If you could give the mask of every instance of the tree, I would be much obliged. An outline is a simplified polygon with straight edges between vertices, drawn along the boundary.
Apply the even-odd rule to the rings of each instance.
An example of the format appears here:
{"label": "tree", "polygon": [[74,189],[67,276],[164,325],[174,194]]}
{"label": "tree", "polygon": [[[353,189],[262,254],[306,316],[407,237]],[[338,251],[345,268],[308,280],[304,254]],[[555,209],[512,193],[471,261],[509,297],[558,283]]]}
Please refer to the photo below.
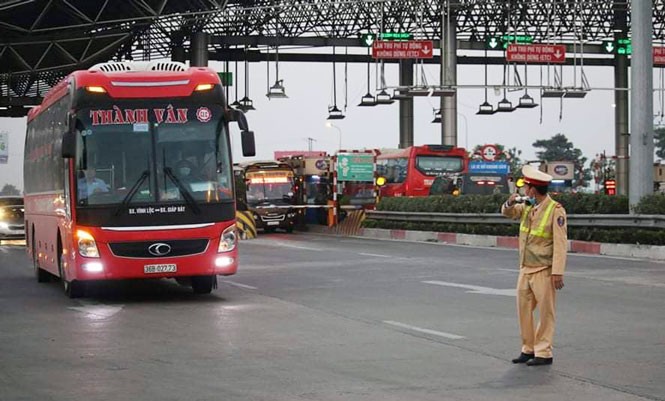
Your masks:
{"label": "tree", "polygon": [[[510,168],[511,174],[519,173],[522,162],[520,158],[522,151],[514,147],[507,150],[504,145],[498,144],[493,144],[499,151],[496,161],[504,161],[508,163]],[[484,145],[476,145],[473,150],[471,154],[471,158],[481,158],[481,150]]]}
{"label": "tree", "polygon": [[656,156],[661,157],[659,158],[665,159],[665,127],[660,127],[658,128],[654,128],[654,142],[656,150]]}
{"label": "tree", "polygon": [[21,193],[14,185],[10,184],[5,184],[0,192],[0,195],[9,196],[19,196],[22,194]]}
{"label": "tree", "polygon": [[540,160],[547,161],[567,161],[574,162],[575,168],[575,175],[576,179],[572,186],[576,187],[581,186],[586,186],[586,182],[591,181],[591,170],[584,167],[587,161],[586,157],[582,156],[582,151],[574,147],[573,143],[568,140],[564,134],[557,134],[548,140],[538,140],[533,143],[533,147],[544,149],[541,151],[537,151],[536,155]]}

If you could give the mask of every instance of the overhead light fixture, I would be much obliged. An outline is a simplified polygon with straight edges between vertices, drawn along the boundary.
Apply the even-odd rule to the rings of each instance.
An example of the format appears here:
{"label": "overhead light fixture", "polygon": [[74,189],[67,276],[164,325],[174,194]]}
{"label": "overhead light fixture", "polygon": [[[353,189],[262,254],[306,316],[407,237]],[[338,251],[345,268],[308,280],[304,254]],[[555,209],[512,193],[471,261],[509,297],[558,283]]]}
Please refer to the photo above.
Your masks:
{"label": "overhead light fixture", "polygon": [[541,93],[541,97],[544,98],[560,98],[564,96],[565,92],[565,90],[561,88],[543,88]]}
{"label": "overhead light fixture", "polygon": [[285,93],[285,89],[283,85],[283,80],[277,80],[274,85],[270,87],[268,92],[266,95],[269,99],[282,98],[288,98],[288,97]]}
{"label": "overhead light fixture", "polygon": [[576,88],[569,88],[571,89],[566,89],[564,96],[566,98],[583,98],[587,95],[588,90]]}
{"label": "overhead light fixture", "polygon": [[481,104],[480,104],[478,112],[475,114],[480,115],[491,115],[495,113],[496,112],[491,104],[486,101]]}
{"label": "overhead light fixture", "polygon": [[408,88],[406,94],[409,96],[417,97],[424,96],[431,96],[431,92],[430,88],[424,87],[410,87],[412,88]]}
{"label": "overhead light fixture", "polygon": [[363,96],[358,106],[366,107],[371,106],[376,106],[377,104],[376,98],[373,96],[369,92]]}
{"label": "overhead light fixture", "polygon": [[441,123],[442,121],[442,117],[441,110],[439,109],[434,109],[434,119],[430,122],[433,123]]}
{"label": "overhead light fixture", "polygon": [[344,119],[345,117],[341,110],[338,109],[336,105],[332,106],[328,108],[329,116],[326,118],[329,120],[335,120]]}
{"label": "overhead light fixture", "polygon": [[390,104],[394,103],[394,101],[390,95],[384,90],[381,90],[376,96],[376,104],[381,104],[379,105],[386,104]]}
{"label": "overhead light fixture", "polygon": [[527,94],[529,93],[525,93],[521,98],[520,96],[519,102],[516,108],[534,108],[538,106],[538,105],[532,97]]}
{"label": "overhead light fixture", "polygon": [[436,87],[414,87],[408,89],[407,94],[410,96],[423,96],[448,97],[456,95],[456,90],[452,88]]}
{"label": "overhead light fixture", "polygon": [[508,101],[505,97],[500,101],[498,102],[496,112],[511,112],[515,110],[516,109],[512,106],[512,102]]}
{"label": "overhead light fixture", "polygon": [[404,100],[412,98],[407,94],[407,89],[401,89],[397,88],[399,89],[394,89],[393,92],[392,99],[395,100]]}
{"label": "overhead light fixture", "polygon": [[244,111],[242,112],[246,112],[252,110],[256,110],[253,106],[253,102],[249,97],[245,96],[239,102],[239,106],[237,106],[238,109]]}

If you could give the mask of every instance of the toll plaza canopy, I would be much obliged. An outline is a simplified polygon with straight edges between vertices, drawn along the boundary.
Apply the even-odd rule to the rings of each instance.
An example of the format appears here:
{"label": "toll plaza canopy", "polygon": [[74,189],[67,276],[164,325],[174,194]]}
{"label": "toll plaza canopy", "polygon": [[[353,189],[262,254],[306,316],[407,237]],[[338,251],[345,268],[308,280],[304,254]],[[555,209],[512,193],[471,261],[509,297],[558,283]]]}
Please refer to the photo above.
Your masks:
{"label": "toll plaza canopy", "polygon": [[[480,50],[492,44],[518,40],[518,36],[534,42],[568,44],[583,44],[591,51],[599,51],[605,41],[616,42],[630,37],[630,0],[535,1],[531,0],[412,0],[408,1],[298,0],[122,0],[0,0],[0,116],[24,116],[28,106],[39,104],[43,95],[56,83],[73,70],[87,68],[98,62],[113,60],[147,60],[173,57],[179,50],[182,57],[188,56],[193,32],[203,32],[209,35],[206,45],[211,59],[221,60],[248,56],[248,48],[259,55],[258,46],[363,46],[360,39],[365,35],[386,32],[410,33],[416,39],[441,40],[443,24],[453,24],[461,48]],[[653,6],[654,45],[665,40],[665,5]]]}

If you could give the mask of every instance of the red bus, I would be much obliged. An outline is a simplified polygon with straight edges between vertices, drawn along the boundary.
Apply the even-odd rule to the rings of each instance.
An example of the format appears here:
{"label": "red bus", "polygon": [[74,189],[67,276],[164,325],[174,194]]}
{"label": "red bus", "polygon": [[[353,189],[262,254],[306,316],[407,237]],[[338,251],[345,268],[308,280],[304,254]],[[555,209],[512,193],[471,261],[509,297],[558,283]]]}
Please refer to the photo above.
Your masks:
{"label": "red bus", "polygon": [[466,149],[447,145],[424,145],[422,146],[413,146],[391,152],[383,151],[377,158],[377,168],[379,177],[384,177],[387,183],[380,188],[380,196],[428,196],[430,188],[436,177],[441,176],[457,176],[466,172],[468,168],[468,157]]}
{"label": "red bus", "polygon": [[41,105],[31,110],[28,117],[24,165],[26,246],[39,282],[48,281],[53,275],[61,278],[66,296],[83,297],[88,281],[142,278],[175,278],[179,283],[190,285],[195,293],[209,293],[216,285],[216,275],[234,275],[238,266],[231,150],[228,127],[229,121],[238,121],[244,156],[254,156],[254,135],[242,113],[228,108],[218,75],[211,69],[170,62],[144,63],[105,63],[69,75],[46,95]]}

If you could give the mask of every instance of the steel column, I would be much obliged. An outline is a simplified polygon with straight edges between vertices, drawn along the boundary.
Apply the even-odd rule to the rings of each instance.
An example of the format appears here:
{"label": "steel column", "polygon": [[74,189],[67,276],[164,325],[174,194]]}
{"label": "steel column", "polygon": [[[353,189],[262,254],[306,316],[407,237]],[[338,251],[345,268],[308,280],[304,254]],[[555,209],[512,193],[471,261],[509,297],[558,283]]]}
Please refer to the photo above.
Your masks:
{"label": "steel column", "polygon": [[209,35],[204,32],[194,32],[191,37],[190,56],[190,61],[192,66],[208,66],[208,51]]}
{"label": "steel column", "polygon": [[629,175],[630,179],[629,202],[631,206],[635,206],[642,197],[653,193],[654,136],[653,131],[653,60],[652,37],[653,27],[651,1],[633,1],[631,12],[632,46],[631,67],[630,122],[630,144]]}
{"label": "steel column", "polygon": [[[412,97],[407,99],[399,100],[399,139],[399,148],[405,148],[414,145],[414,102]],[[414,64],[413,60],[409,60],[405,59],[400,61],[399,75],[400,74],[399,84],[401,87],[413,85],[413,68]]]}
{"label": "steel column", "polygon": [[[446,11],[442,11],[442,38],[441,42],[442,46],[441,51],[441,83],[445,86],[450,85],[454,87],[457,83],[456,76],[457,59],[456,54],[457,49],[456,18],[452,16],[447,17]],[[457,96],[456,95],[442,97],[440,101],[442,123],[441,124],[441,144],[457,146]]]}

